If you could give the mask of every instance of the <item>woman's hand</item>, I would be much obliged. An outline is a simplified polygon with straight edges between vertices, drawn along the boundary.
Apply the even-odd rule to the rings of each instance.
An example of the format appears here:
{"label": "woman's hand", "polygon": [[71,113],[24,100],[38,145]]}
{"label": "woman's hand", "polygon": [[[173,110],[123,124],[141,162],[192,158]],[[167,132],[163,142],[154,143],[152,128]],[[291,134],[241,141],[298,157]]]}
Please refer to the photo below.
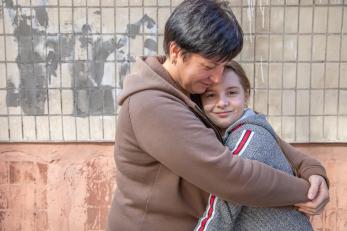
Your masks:
{"label": "woman's hand", "polygon": [[329,193],[327,184],[325,180],[322,176],[317,175],[313,175],[309,177],[310,187],[308,193],[308,197],[311,201],[307,202],[295,204],[298,208],[298,211],[300,211],[308,215],[317,215],[321,213],[329,201]]}

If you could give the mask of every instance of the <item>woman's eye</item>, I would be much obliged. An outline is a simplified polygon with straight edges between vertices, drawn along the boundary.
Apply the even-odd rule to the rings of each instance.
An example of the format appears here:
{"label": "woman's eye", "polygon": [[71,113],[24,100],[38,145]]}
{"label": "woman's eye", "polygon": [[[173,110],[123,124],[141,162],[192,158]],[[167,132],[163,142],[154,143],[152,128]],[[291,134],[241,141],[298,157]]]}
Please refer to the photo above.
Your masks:
{"label": "woman's eye", "polygon": [[207,98],[213,98],[215,95],[216,94],[208,93],[204,96]]}

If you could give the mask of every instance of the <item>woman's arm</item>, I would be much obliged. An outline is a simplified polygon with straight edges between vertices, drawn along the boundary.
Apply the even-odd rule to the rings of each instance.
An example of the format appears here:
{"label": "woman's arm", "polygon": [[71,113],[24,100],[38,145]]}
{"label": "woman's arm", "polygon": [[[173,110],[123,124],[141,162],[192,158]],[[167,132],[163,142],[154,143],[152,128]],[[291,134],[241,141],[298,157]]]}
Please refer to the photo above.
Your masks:
{"label": "woman's arm", "polygon": [[325,169],[319,161],[308,156],[284,141],[278,137],[277,138],[278,142],[288,160],[292,165],[298,176],[308,180],[310,183],[310,187],[308,193],[308,197],[311,201],[303,203],[296,204],[300,211],[305,213],[309,215],[313,215],[320,214],[323,210],[326,205],[329,201],[329,181]]}
{"label": "woman's arm", "polygon": [[329,185],[329,183],[325,169],[319,161],[305,154],[291,145],[282,140],[281,138],[277,137],[278,142],[280,146],[286,157],[291,164],[295,170],[297,175],[298,176],[305,179],[309,181],[310,176],[315,175],[319,175],[323,177],[328,185]]}

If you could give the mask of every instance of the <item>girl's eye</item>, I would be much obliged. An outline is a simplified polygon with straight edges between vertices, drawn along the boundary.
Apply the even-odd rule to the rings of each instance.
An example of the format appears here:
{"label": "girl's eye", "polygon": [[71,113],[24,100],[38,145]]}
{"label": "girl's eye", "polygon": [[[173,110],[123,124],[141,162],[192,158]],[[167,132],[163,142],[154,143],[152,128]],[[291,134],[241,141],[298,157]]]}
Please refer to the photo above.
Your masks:
{"label": "girl's eye", "polygon": [[238,93],[235,91],[229,91],[225,94],[228,96],[232,96]]}

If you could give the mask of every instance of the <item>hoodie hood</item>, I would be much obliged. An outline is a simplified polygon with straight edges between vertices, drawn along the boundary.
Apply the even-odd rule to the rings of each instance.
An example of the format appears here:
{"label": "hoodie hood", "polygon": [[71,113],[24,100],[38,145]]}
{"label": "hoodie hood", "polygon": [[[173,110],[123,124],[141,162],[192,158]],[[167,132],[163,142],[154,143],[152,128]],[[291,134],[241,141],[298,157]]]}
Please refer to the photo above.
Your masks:
{"label": "hoodie hood", "polygon": [[121,93],[117,99],[119,105],[121,106],[127,98],[137,93],[148,90],[156,90],[163,91],[171,95],[176,97],[184,102],[193,112],[196,116],[200,118],[203,123],[208,127],[213,129],[216,134],[217,138],[222,142],[222,137],[220,133],[218,128],[212,123],[204,113],[191,99],[189,93],[185,91],[182,87],[175,82],[170,75],[162,65],[165,61],[165,56],[158,56],[156,57],[141,57],[137,58],[133,68],[132,73],[125,78],[123,84],[123,89]]}
{"label": "hoodie hood", "polygon": [[129,75],[125,77],[123,84],[123,89],[120,95],[118,96],[117,101],[119,105],[122,105],[125,100],[130,96],[139,92],[147,90],[157,90],[164,91],[181,99],[187,104],[192,107],[194,107],[194,104],[189,97],[189,95],[177,84],[173,80],[168,72],[164,69],[162,65],[165,60],[165,56],[160,56],[156,57],[137,57],[132,71]]}
{"label": "hoodie hood", "polygon": [[223,137],[223,141],[225,142],[231,132],[238,127],[244,124],[250,124],[262,127],[265,129],[277,140],[276,134],[275,132],[271,126],[267,121],[265,116],[261,114],[258,114],[251,109],[246,109],[242,117],[229,127],[226,131]]}

